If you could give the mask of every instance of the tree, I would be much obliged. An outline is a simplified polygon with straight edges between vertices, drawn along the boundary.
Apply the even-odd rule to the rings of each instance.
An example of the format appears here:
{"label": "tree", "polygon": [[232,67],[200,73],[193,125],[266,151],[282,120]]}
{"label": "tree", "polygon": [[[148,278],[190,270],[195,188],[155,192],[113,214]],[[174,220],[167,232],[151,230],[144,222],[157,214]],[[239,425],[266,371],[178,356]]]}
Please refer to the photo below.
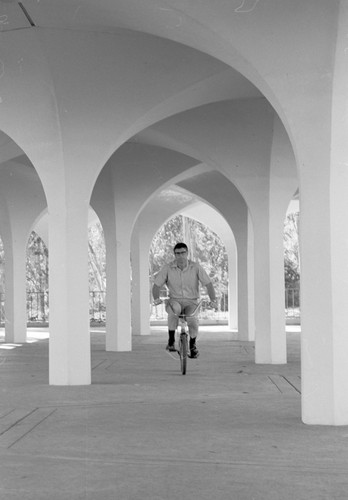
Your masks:
{"label": "tree", "polygon": [[42,239],[34,231],[30,234],[27,246],[26,280],[27,284],[27,292],[48,292],[48,249]]}
{"label": "tree", "polygon": [[300,278],[300,264],[299,241],[299,212],[288,214],[285,220],[284,227],[284,266],[285,288],[295,288],[299,286]]}
{"label": "tree", "polygon": [[35,320],[46,320],[48,312],[48,250],[42,239],[33,231],[30,235],[27,246],[26,279],[27,290],[30,294],[29,311],[29,318]]}
{"label": "tree", "polygon": [[205,269],[211,278],[218,295],[226,295],[228,290],[228,260],[224,245],[218,236],[205,225],[193,219],[179,215],[171,219],[160,228],[153,239],[150,251],[149,266],[150,264],[150,279],[152,280],[154,276],[163,265],[173,259],[173,248],[176,243],[183,240],[189,247],[189,257],[193,260],[197,260]]}
{"label": "tree", "polygon": [[163,225],[157,232],[154,237],[150,249],[149,261],[150,265],[150,276],[154,276],[165,263],[173,259],[173,248],[176,243],[183,240],[183,225],[181,216],[176,216]]}
{"label": "tree", "polygon": [[97,291],[106,292],[106,258],[105,243],[103,229],[99,221],[94,225],[89,227],[88,234],[88,243],[89,265],[89,282],[91,291]]}

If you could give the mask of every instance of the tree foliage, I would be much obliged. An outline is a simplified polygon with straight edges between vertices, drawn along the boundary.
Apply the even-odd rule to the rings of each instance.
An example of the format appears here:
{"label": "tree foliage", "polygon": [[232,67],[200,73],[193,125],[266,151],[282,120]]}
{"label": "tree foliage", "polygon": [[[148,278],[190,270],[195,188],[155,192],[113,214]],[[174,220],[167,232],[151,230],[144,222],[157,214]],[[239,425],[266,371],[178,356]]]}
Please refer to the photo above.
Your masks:
{"label": "tree foliage", "polygon": [[27,292],[44,292],[48,291],[48,271],[49,267],[48,256],[48,249],[42,239],[33,231],[30,235],[27,246],[26,278],[27,288]]}
{"label": "tree foliage", "polygon": [[284,265],[285,287],[288,288],[294,288],[299,287],[300,277],[300,264],[299,241],[299,212],[288,214],[285,220],[284,227]]}
{"label": "tree foliage", "polygon": [[[164,264],[173,260],[173,246],[180,241],[185,241],[189,248],[189,258],[201,263],[211,278],[217,291],[220,295],[227,294],[228,286],[228,258],[223,243],[217,235],[203,224],[195,220],[179,215],[174,217],[164,224],[154,236],[150,250],[149,259],[149,271],[151,280]],[[47,292],[49,284],[48,268],[49,270],[48,250],[41,238],[33,231],[28,239],[26,272],[28,292]],[[288,214],[284,224],[284,272],[286,288],[299,287],[300,273],[299,239],[298,235],[299,221],[299,212]],[[89,228],[89,241],[88,245],[89,261],[89,282],[91,291],[106,291],[106,259],[104,235],[101,224],[99,222]],[[0,293],[5,292],[4,265],[5,259],[3,243],[0,237]]]}
{"label": "tree foliage", "polygon": [[222,241],[217,235],[206,226],[195,220],[180,215],[171,219],[160,228],[153,239],[150,250],[149,263],[151,280],[161,267],[174,259],[173,248],[177,242],[185,242],[189,249],[189,258],[200,263],[204,267],[211,279],[218,294],[222,295],[227,293],[228,285],[228,260],[226,251]]}
{"label": "tree foliage", "polygon": [[[49,285],[49,264],[48,249],[43,240],[33,231],[30,235],[28,241],[26,255],[26,282],[27,292],[31,293],[40,292],[47,292]],[[105,291],[106,287],[105,264],[105,247],[103,231],[100,222],[89,228],[89,240],[88,244],[89,264],[89,281],[91,290]],[[3,243],[0,237],[0,293],[5,291],[5,274],[4,269],[5,259]]]}
{"label": "tree foliage", "polygon": [[88,244],[89,266],[89,287],[91,291],[99,291],[106,292],[106,258],[104,234],[100,222],[97,223],[89,227],[88,234]]}

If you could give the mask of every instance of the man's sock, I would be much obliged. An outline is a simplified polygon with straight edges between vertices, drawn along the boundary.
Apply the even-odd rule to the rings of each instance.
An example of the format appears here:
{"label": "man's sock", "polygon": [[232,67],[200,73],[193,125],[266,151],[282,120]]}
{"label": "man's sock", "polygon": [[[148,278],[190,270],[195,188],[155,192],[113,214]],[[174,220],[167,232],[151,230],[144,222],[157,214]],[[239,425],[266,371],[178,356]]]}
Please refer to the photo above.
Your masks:
{"label": "man's sock", "polygon": [[196,342],[196,338],[191,338],[190,336],[190,348],[191,350],[194,346],[195,348]]}
{"label": "man's sock", "polygon": [[168,335],[169,333],[169,338],[168,343],[169,345],[173,345],[175,341],[175,330],[169,330]]}

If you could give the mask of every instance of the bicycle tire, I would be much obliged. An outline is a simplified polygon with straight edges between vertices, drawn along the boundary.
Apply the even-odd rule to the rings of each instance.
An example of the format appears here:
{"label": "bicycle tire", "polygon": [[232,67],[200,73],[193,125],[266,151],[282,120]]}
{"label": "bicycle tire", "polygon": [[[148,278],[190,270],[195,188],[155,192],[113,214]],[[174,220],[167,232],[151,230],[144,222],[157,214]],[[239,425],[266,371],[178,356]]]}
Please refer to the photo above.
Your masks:
{"label": "bicycle tire", "polygon": [[180,351],[181,371],[182,375],[186,374],[187,365],[188,349],[188,343],[187,334],[181,334],[180,343]]}

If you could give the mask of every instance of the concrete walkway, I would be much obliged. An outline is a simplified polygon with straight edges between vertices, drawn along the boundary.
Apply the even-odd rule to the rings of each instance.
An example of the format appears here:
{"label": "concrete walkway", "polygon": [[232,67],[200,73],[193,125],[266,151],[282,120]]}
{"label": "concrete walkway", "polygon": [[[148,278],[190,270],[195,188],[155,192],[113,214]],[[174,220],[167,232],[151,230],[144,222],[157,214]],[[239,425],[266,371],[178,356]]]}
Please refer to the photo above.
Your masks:
{"label": "concrete walkway", "polygon": [[75,500],[79,499],[98,500],[264,500],[329,500],[348,499],[348,427],[307,426],[300,422],[300,360],[299,333],[288,333],[288,365],[255,365],[253,344],[235,340],[235,334],[221,328],[203,327],[199,343],[201,354],[198,360],[189,360],[187,376],[181,376],[178,362],[165,352],[166,335],[163,328],[155,329],[150,337],[135,337],[133,353],[112,353],[104,351],[104,336],[102,332],[91,332],[92,349],[93,385],[81,387],[54,387],[48,385],[48,342],[46,333],[31,332],[31,342],[22,346],[0,345],[0,461],[0,500]]}

